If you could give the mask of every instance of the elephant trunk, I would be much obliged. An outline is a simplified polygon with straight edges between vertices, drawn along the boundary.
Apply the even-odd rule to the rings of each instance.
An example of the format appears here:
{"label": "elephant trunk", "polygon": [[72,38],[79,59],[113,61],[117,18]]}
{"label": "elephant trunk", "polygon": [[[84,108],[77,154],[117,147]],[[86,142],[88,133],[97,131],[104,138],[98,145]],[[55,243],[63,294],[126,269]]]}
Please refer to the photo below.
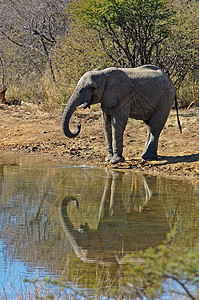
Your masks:
{"label": "elephant trunk", "polygon": [[62,129],[65,135],[70,138],[74,138],[79,134],[81,129],[81,125],[79,123],[75,132],[73,133],[70,131],[69,124],[72,115],[77,107],[83,107],[85,108],[90,107],[91,93],[90,91],[86,89],[83,91],[79,92],[77,88],[77,91],[74,92],[66,106],[63,113],[62,118]]}
{"label": "elephant trunk", "polygon": [[77,127],[76,131],[73,134],[70,130],[69,125],[70,119],[76,108],[76,104],[73,103],[71,106],[70,102],[69,100],[69,102],[65,108],[62,117],[62,129],[65,135],[70,138],[75,138],[80,132],[81,128],[81,124],[78,124]]}

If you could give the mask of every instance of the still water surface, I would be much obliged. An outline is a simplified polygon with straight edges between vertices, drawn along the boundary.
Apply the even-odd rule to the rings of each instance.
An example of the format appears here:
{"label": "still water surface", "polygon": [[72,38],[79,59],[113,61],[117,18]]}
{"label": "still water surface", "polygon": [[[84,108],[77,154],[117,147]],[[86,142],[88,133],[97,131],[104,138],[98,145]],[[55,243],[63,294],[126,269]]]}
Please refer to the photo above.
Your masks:
{"label": "still water surface", "polygon": [[[50,164],[33,164],[33,165],[4,162],[0,167],[0,285],[1,297],[18,298],[27,299],[39,291],[35,290],[34,284],[25,282],[24,279],[48,278],[56,278],[63,275],[67,283],[65,291],[70,296],[76,294],[76,299],[83,299],[82,292],[88,296],[96,288],[96,284],[93,280],[99,272],[99,281],[107,272],[111,280],[121,266],[126,254],[150,247],[154,247],[166,240],[167,234],[176,226],[178,233],[175,241],[176,247],[189,248],[197,244],[199,233],[199,194],[198,187],[187,182],[140,174],[102,169]],[[57,297],[62,297],[61,292],[57,290]],[[103,299],[103,290],[100,298]],[[30,292],[30,286],[34,288]]]}

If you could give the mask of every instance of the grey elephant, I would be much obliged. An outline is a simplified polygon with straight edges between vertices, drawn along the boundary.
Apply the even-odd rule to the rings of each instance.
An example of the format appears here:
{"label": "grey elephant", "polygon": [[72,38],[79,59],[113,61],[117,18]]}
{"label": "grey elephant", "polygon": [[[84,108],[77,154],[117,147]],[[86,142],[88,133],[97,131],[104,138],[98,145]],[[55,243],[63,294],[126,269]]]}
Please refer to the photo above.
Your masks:
{"label": "grey elephant", "polygon": [[82,76],[64,110],[62,118],[62,126],[64,134],[70,138],[76,137],[80,133],[81,125],[78,125],[77,129],[73,134],[70,130],[69,125],[70,119],[73,113],[78,106],[82,106],[86,108],[93,104],[101,103],[102,115],[102,123],[106,139],[108,155],[105,160],[111,163],[124,162],[123,151],[123,135],[128,119],[131,118],[143,120],[147,127],[148,134],[142,158],[146,160],[153,160],[157,158],[158,139],[167,119],[172,106],[176,97],[176,90],[173,84],[167,75],[158,67],[150,65],[145,65],[137,68],[107,68],[103,70],[95,70],[87,72]]}

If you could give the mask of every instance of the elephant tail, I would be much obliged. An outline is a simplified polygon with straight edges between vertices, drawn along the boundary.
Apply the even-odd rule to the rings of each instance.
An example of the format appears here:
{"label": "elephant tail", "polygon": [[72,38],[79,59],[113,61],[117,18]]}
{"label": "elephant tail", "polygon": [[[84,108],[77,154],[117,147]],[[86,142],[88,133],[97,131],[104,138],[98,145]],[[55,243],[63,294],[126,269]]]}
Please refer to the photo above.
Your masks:
{"label": "elephant tail", "polygon": [[177,116],[177,120],[180,132],[181,134],[182,132],[182,128],[180,122],[178,108],[177,96],[175,94],[175,107]]}

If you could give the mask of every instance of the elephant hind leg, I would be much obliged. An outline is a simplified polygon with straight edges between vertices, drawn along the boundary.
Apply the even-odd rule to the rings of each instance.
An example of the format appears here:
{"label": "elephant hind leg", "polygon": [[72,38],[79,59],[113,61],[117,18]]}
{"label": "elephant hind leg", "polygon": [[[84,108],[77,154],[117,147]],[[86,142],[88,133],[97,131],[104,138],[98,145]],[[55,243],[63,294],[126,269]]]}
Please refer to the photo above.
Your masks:
{"label": "elephant hind leg", "polygon": [[145,121],[145,123],[147,127],[147,140],[145,145],[145,149],[142,155],[142,158],[146,160],[156,160],[157,158],[158,143],[160,134],[166,122],[168,115],[165,115],[163,119],[162,115],[157,115],[154,117],[147,121]]}
{"label": "elephant hind leg", "polygon": [[158,135],[158,133],[152,130],[151,126],[147,125],[147,140],[145,145],[145,149],[142,155],[142,158],[146,160],[156,160],[157,158],[158,138],[159,140],[160,131]]}
{"label": "elephant hind leg", "polygon": [[175,92],[173,89],[170,93],[166,93],[164,96],[165,99],[162,99],[162,101],[160,101],[158,106],[153,113],[148,121],[145,121],[146,127],[147,125],[147,130],[148,134],[144,152],[142,155],[143,160],[144,159],[149,160],[157,159],[157,156],[158,142],[160,134],[166,122],[168,117],[175,98]]}

